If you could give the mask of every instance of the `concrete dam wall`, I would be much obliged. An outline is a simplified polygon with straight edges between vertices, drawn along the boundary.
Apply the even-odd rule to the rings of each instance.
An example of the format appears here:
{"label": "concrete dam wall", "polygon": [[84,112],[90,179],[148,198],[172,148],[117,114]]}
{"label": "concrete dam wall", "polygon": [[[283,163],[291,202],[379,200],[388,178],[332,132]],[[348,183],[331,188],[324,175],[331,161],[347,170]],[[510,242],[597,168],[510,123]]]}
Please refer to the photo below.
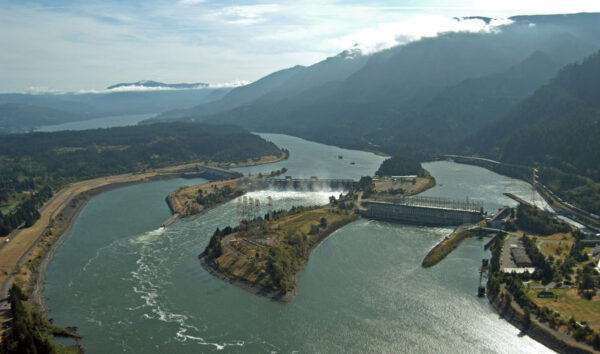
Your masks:
{"label": "concrete dam wall", "polygon": [[412,224],[422,225],[443,226],[456,226],[456,225],[477,223],[484,218],[483,212],[477,203],[454,202],[449,200],[444,200],[437,198],[428,199],[424,197],[417,198],[404,198],[396,202],[388,201],[372,201],[364,203],[366,208],[360,212],[367,218]]}

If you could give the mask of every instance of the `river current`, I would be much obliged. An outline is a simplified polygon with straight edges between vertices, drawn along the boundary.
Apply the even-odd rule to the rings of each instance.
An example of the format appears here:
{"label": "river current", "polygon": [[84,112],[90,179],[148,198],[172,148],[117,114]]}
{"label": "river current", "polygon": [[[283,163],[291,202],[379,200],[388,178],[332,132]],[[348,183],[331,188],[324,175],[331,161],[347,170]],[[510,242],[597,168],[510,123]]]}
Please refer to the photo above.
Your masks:
{"label": "river current", "polygon": [[[50,316],[59,325],[74,325],[85,338],[81,343],[89,353],[132,352],[136,353],[259,352],[412,352],[499,353],[548,352],[547,348],[525,336],[495,313],[486,300],[477,297],[478,269],[482,258],[489,257],[481,240],[468,240],[438,265],[430,269],[421,268],[420,263],[429,249],[451,232],[451,228],[417,227],[362,219],[333,233],[311,254],[309,263],[300,277],[296,297],[291,303],[278,303],[249,293],[213,277],[200,266],[197,257],[205,247],[215,228],[234,224],[236,219],[236,201],[219,207],[194,220],[175,223],[165,229],[158,226],[171,215],[163,199],[169,192],[181,186],[202,183],[202,179],[188,180],[177,179],[140,184],[111,191],[93,198],[83,210],[67,239],[59,248],[48,269],[45,291],[51,311]],[[369,153],[342,149],[283,135],[260,134],[291,152],[290,159],[274,164],[238,169],[245,173],[265,172],[285,167],[293,177],[352,178],[373,174],[384,158]],[[448,162],[424,163],[439,184],[424,195],[481,200],[486,210],[492,212],[504,205],[516,205],[502,192],[511,192],[527,200],[532,200],[531,188],[526,183],[496,174],[482,168]],[[275,209],[288,208],[292,205],[326,203],[331,192],[300,193],[264,191],[251,193],[266,208],[267,196],[273,197]]]}

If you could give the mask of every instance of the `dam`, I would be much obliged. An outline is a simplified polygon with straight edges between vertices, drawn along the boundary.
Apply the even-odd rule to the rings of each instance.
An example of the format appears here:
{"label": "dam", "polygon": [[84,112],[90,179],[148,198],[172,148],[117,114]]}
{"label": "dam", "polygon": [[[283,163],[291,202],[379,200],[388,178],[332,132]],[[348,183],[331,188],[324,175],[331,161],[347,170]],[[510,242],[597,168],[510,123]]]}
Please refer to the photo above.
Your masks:
{"label": "dam", "polygon": [[290,190],[303,191],[341,190],[349,190],[358,187],[358,181],[350,179],[321,179],[314,177],[307,179],[295,179],[288,176],[284,178],[268,178],[260,180],[253,185],[252,189]]}
{"label": "dam", "polygon": [[443,198],[418,196],[416,197],[403,197],[378,201],[367,201],[363,203],[366,208],[359,212],[364,216],[371,219],[421,225],[440,226],[451,226],[476,223],[484,218],[483,207],[482,203],[474,201],[457,201]]}

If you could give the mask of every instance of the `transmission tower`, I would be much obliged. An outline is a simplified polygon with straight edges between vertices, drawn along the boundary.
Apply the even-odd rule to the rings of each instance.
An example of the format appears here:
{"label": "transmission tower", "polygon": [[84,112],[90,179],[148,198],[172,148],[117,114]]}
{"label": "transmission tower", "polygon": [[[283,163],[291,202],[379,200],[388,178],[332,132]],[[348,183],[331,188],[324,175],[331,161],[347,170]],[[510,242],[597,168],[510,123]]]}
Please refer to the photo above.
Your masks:
{"label": "transmission tower", "polygon": [[271,196],[269,196],[267,197],[268,201],[268,218],[270,222],[272,220],[274,215],[273,214],[273,200]]}
{"label": "transmission tower", "polygon": [[535,208],[536,204],[536,193],[537,195],[535,184],[536,186],[538,176],[537,176],[536,172],[538,171],[534,168],[532,170],[532,204]]}

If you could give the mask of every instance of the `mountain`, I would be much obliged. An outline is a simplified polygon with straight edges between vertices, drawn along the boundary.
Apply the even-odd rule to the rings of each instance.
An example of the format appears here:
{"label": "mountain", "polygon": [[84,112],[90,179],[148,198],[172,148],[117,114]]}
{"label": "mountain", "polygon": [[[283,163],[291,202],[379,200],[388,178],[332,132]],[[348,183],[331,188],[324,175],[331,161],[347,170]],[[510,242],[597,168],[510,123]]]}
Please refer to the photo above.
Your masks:
{"label": "mountain", "polygon": [[576,63],[566,67],[546,85],[542,86],[509,113],[486,127],[466,141],[467,145],[473,150],[505,161],[531,165],[544,165],[551,166],[590,177],[600,181],[600,139],[600,85],[600,51],[580,63]]}
{"label": "mountain", "polygon": [[541,87],[506,115],[497,120],[466,140],[463,151],[496,158],[504,161],[541,167],[539,173],[540,181],[549,187],[564,199],[584,209],[594,213],[600,213],[600,139],[600,80],[600,51],[580,63],[575,63],[564,68],[548,84]]}
{"label": "mountain", "polygon": [[278,71],[264,77],[248,85],[232,89],[229,93],[220,99],[206,104],[197,105],[189,109],[168,111],[158,116],[156,120],[163,121],[171,119],[185,118],[192,116],[199,116],[212,114],[237,107],[251,102],[258,99],[266,94],[280,85],[292,76],[303,69],[305,67],[300,66],[296,66],[291,68]]}
{"label": "mountain", "polygon": [[179,119],[189,117],[203,117],[227,111],[256,102],[277,102],[294,96],[309,89],[323,85],[331,82],[342,81],[361,68],[368,61],[368,56],[364,56],[359,50],[349,50],[307,67],[297,66],[275,72],[251,84],[233,89],[230,93],[220,100],[197,106],[191,109],[165,112],[152,121],[165,121],[169,119]]}
{"label": "mountain", "polygon": [[198,89],[179,89],[136,91],[119,91],[118,89],[113,92],[83,93],[57,93],[35,94],[14,93],[0,94],[0,104],[9,103],[30,105],[55,109],[72,113],[85,118],[133,114],[156,113],[177,108],[192,107],[200,103],[205,103],[220,99],[229,92],[231,88],[209,88]]}
{"label": "mountain", "polygon": [[66,123],[74,121],[81,120],[80,116],[76,114],[46,107],[41,107],[23,104],[0,104],[0,134],[23,132],[30,131],[36,127],[44,125],[49,125]]}
{"label": "mountain", "polygon": [[[286,133],[317,141],[346,147],[381,150],[391,153],[411,152],[452,147],[483,126],[506,113],[520,101],[549,79],[564,65],[583,58],[600,46],[600,37],[595,37],[600,14],[577,14],[554,16],[532,16],[513,18],[514,23],[495,31],[475,33],[446,33],[433,38],[427,38],[370,55],[349,59],[347,54],[334,57],[310,67],[295,67],[282,72],[291,74],[266,91],[256,91],[252,84],[242,88],[255,94],[243,100],[232,99],[238,92],[237,88],[220,100],[188,110],[182,110],[160,116],[153,121],[171,119],[236,124],[252,130]],[[262,80],[272,79],[269,75]]]}
{"label": "mountain", "polygon": [[[501,72],[477,78],[468,79],[444,89],[437,94],[420,109],[415,112],[399,126],[392,118],[385,122],[382,126],[397,132],[394,138],[408,144],[442,148],[455,146],[468,136],[476,132],[494,120],[506,114],[522,100],[529,96],[540,86],[546,83],[565,65],[583,57],[591,52],[592,47],[587,45],[573,45],[574,41],[568,36],[563,41],[564,47],[559,47],[551,53],[536,51],[521,62]],[[562,57],[556,54],[568,52],[570,56]],[[375,132],[370,138],[376,140]]]}
{"label": "mountain", "polygon": [[112,90],[121,88],[137,88],[141,87],[150,88],[180,89],[191,89],[206,88],[210,85],[206,83],[187,83],[165,84],[165,83],[148,80],[142,80],[132,83],[121,83],[107,87],[107,90]]}

